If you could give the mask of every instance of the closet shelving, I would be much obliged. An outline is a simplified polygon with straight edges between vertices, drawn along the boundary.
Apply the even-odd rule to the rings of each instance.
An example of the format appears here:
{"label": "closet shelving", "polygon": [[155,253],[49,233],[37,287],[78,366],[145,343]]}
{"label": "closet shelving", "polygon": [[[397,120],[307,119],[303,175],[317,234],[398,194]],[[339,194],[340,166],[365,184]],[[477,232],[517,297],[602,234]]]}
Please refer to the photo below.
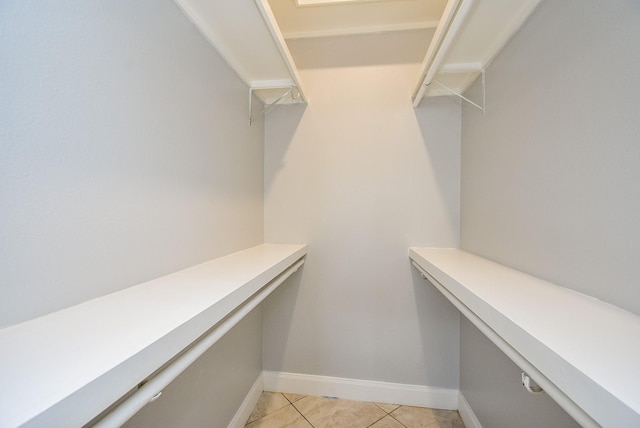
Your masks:
{"label": "closet shelving", "polygon": [[558,403],[584,427],[640,427],[640,317],[594,298],[523,273],[458,249],[422,248],[409,248],[409,256],[418,270],[474,324]]}
{"label": "closet shelving", "polygon": [[[302,83],[290,53],[282,36],[277,27],[275,19],[267,0],[218,0],[214,1],[194,0],[174,0],[178,5],[248,87],[250,97],[257,96],[266,108],[275,103],[305,103],[306,99]],[[280,97],[291,88],[291,96]],[[250,112],[249,121],[254,116]]]}
{"label": "closet shelving", "polygon": [[106,409],[111,409],[98,423],[106,427],[119,427],[138,410],[158,396],[164,387],[281,284],[303,264],[306,251],[306,245],[262,244],[132,287],[35,319],[0,329],[0,427],[15,427],[84,426]]}
{"label": "closet shelving", "polygon": [[[413,98],[416,108],[424,96],[432,96],[451,95],[449,88],[459,94],[463,93],[483,71],[523,24],[541,0],[448,0],[441,20],[426,54]],[[433,84],[435,80],[443,85]]]}
{"label": "closet shelving", "polygon": [[[303,83],[269,0],[174,0],[252,91],[267,107],[275,102],[282,103],[302,103],[307,102]],[[425,56],[415,80],[415,90],[412,95],[414,106],[418,107],[423,97],[462,94],[486,67],[529,16],[541,0],[433,0],[444,3],[444,11],[435,29],[435,33],[428,46],[424,46]],[[298,96],[278,98],[291,87]],[[313,7],[326,2],[314,0],[313,5],[301,5],[305,7]],[[341,33],[349,34],[354,29],[345,27]],[[409,22],[404,27],[396,22],[397,28],[410,28]],[[274,87],[273,82],[280,82],[278,88]]]}

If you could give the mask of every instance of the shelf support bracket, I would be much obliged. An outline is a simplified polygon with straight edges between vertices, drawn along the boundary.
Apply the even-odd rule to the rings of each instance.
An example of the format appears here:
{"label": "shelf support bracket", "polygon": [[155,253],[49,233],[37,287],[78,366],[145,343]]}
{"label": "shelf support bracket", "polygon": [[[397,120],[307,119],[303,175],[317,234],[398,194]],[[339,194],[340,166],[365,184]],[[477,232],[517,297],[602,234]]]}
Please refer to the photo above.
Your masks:
{"label": "shelf support bracket", "polygon": [[254,115],[253,114],[253,93],[254,89],[262,89],[260,88],[250,88],[249,93],[249,125],[251,126],[253,121],[258,118],[277,108],[280,104],[278,103],[293,93],[294,86],[290,86],[286,92],[279,96],[276,100],[269,104],[261,111]]}
{"label": "shelf support bracket", "polygon": [[481,106],[468,98],[452,89],[441,82],[435,79],[431,81],[436,83],[448,91],[452,94],[467,102],[482,111],[484,115],[485,109],[486,99],[485,92],[485,72],[483,68],[481,72],[482,86],[482,106]]}

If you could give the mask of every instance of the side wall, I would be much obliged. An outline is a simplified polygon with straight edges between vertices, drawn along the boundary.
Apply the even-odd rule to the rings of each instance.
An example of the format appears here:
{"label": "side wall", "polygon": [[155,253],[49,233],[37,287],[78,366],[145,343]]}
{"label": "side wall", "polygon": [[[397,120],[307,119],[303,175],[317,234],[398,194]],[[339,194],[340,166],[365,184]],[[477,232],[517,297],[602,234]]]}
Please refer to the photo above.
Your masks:
{"label": "side wall", "polygon": [[[487,108],[484,116],[471,107],[463,106],[462,133],[461,244],[464,249],[553,282],[593,296],[638,314],[640,310],[636,261],[640,252],[640,147],[640,125],[637,98],[640,88],[637,72],[640,67],[640,6],[633,0],[602,2],[595,0],[544,0],[527,23],[488,69],[486,77]],[[508,361],[503,361],[504,371],[494,369],[501,356],[493,346],[481,346],[477,330],[462,322],[461,389],[486,427],[539,426],[539,415],[554,410],[541,410],[533,404],[534,398],[512,393],[512,385],[520,383],[519,374]],[[500,410],[489,408],[481,395],[494,397]],[[556,427],[573,425],[562,418],[542,425]],[[479,88],[477,84],[469,93],[473,97]],[[495,374],[512,373],[509,378]]]}
{"label": "side wall", "polygon": [[300,281],[276,292],[264,306],[264,369],[269,370],[451,388],[458,388],[458,314],[444,298],[415,274],[406,255],[409,245],[450,246],[458,245],[460,108],[458,102],[445,99],[426,101],[422,107],[414,111],[410,98],[418,68],[408,65],[302,70],[309,106],[284,106],[267,116],[265,127],[265,239],[272,242],[307,242],[310,248]]}
{"label": "side wall", "polygon": [[123,428],[151,428],[162,427],[166,428],[185,427],[212,428],[227,428],[253,384],[261,373],[262,355],[261,351],[262,341],[262,311],[259,305],[188,368],[162,391],[160,398],[144,407],[125,424]]}
{"label": "side wall", "polygon": [[[48,2],[26,1],[3,1],[0,10],[0,139],[2,146],[0,161],[0,326],[16,323],[136,284],[206,260],[263,242],[263,124],[247,125],[247,89],[171,0],[119,0],[106,2],[65,0]],[[261,337],[231,333],[225,359],[246,361],[246,353],[252,354],[244,376],[217,381],[208,414],[224,415],[237,408],[261,369]],[[158,401],[177,414],[184,410],[185,397],[194,397],[189,387],[175,394],[185,396],[177,402],[168,393]],[[202,426],[226,426],[227,420],[208,420],[201,415]],[[253,316],[248,327],[261,333],[260,317]],[[213,360],[203,363],[211,370],[223,367]]]}
{"label": "side wall", "polygon": [[0,56],[4,59],[0,76],[0,139],[3,145],[0,160],[0,271],[3,276],[0,299],[0,326],[26,320],[237,250],[261,243],[263,235],[262,206],[263,170],[262,125],[247,126],[247,89],[173,2],[140,0],[102,3],[67,0],[43,4],[33,1],[5,1],[0,14]]}

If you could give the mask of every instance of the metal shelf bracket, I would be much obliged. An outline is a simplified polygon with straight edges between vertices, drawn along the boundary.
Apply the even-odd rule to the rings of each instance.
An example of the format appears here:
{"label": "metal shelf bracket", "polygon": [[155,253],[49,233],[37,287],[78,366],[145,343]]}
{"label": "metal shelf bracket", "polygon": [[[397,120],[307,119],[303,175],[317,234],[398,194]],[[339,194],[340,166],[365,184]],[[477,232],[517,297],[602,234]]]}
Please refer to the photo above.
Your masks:
{"label": "metal shelf bracket", "polygon": [[[280,87],[287,90],[272,102],[268,104],[265,104],[265,108],[259,112],[254,114],[253,111],[253,104],[254,90],[265,89],[264,87],[251,87],[249,90],[249,125],[252,125],[253,121],[275,109],[280,105],[283,100],[290,96],[292,100],[296,102],[300,102],[300,94],[295,86]],[[268,89],[274,89],[273,87]]]}
{"label": "metal shelf bracket", "polygon": [[485,93],[485,70],[483,69],[481,70],[482,88],[482,105],[480,105],[461,94],[452,89],[438,80],[434,79],[431,81],[436,83],[448,91],[452,94],[458,97],[472,105],[482,111],[484,115],[485,109],[486,98]]}

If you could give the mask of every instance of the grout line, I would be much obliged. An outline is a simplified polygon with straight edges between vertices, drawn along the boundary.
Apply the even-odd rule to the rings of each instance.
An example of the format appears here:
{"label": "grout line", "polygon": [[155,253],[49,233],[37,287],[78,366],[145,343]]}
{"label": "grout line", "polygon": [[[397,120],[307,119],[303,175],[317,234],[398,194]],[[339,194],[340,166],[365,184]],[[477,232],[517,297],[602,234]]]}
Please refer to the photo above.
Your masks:
{"label": "grout line", "polygon": [[407,428],[403,423],[394,417],[391,413],[392,413],[404,406],[399,406],[399,407],[395,409],[390,413],[388,415],[398,422],[402,427]]}
{"label": "grout line", "polygon": [[[312,428],[316,428],[314,426],[298,408],[292,403],[290,405],[307,421]],[[298,401],[300,401],[299,399]]]}
{"label": "grout line", "polygon": [[[268,413],[265,414],[259,418],[250,422],[247,421],[244,426],[245,427],[252,423],[259,421],[280,410],[292,404],[283,393],[276,393],[282,395],[289,404],[283,406],[279,408],[273,410]],[[257,403],[255,408],[254,406],[254,411],[257,406]],[[261,392],[261,397],[263,393],[264,395],[264,390],[262,394]]]}
{"label": "grout line", "polygon": [[385,412],[385,415],[368,426],[369,428],[388,416],[389,416],[389,414]]}
{"label": "grout line", "polygon": [[295,395],[300,395],[302,398],[297,399],[299,400],[291,401],[285,394],[287,393],[279,393],[282,394],[289,403],[292,404],[296,401],[299,401],[308,396],[304,395],[297,394]]}
{"label": "grout line", "polygon": [[[293,407],[294,410],[308,423],[310,427],[315,428],[315,427],[307,417],[296,407],[295,403],[309,396],[308,395],[304,395],[299,399],[294,402],[290,400],[285,394],[286,393],[278,392],[278,394],[282,395],[289,404],[274,410],[250,423],[253,423],[265,418],[270,415],[289,406]],[[375,405],[376,407],[384,412],[384,416],[383,416],[368,426],[370,427],[374,425],[379,422],[387,416],[389,416],[404,428],[409,428],[396,418],[393,414],[398,410],[404,407],[414,407],[423,408],[419,406],[405,406],[399,405],[394,409],[388,412],[380,406],[375,402],[369,402]],[[247,422],[244,426],[246,427],[248,424]]]}
{"label": "grout line", "polygon": [[386,415],[390,415],[389,414],[386,410],[381,407],[376,403],[374,402],[373,404],[377,406],[375,407],[377,407],[384,412],[385,412]]}

